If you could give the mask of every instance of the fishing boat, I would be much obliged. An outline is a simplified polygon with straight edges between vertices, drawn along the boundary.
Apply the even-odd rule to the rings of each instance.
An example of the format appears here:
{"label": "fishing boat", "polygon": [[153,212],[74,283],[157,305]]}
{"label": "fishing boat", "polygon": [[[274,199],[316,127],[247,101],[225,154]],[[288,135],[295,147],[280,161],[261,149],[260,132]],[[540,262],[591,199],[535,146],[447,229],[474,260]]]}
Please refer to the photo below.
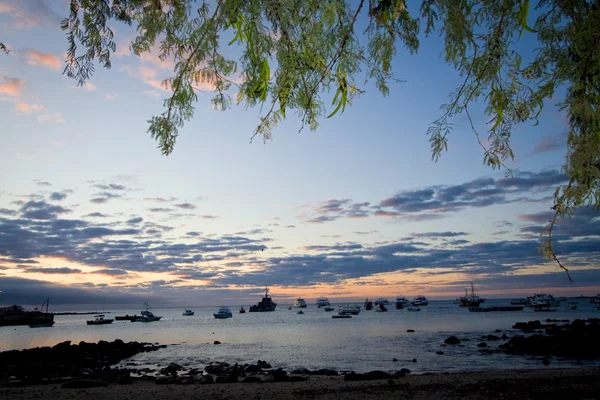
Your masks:
{"label": "fishing boat", "polygon": [[221,307],[218,311],[217,313],[213,313],[213,316],[218,319],[221,319],[232,318],[232,314],[229,308],[225,307]]}
{"label": "fishing boat", "polygon": [[410,305],[409,301],[403,296],[397,296],[395,306],[396,304],[396,309],[402,309],[406,306]]}
{"label": "fishing boat", "polygon": [[268,288],[265,288],[265,295],[260,302],[256,305],[254,305],[250,306],[249,312],[270,312],[275,311],[277,305],[268,294]]}
{"label": "fishing boat", "polygon": [[374,305],[380,305],[378,304],[388,305],[389,303],[388,299],[381,297],[374,301]]}
{"label": "fishing boat", "polygon": [[54,322],[54,314],[48,312],[49,304],[49,298],[41,305],[41,311],[37,308],[33,311],[27,311],[21,306],[15,305],[0,308],[0,326],[11,326],[28,325],[31,327],[45,327],[52,326]]}
{"label": "fishing boat", "polygon": [[144,310],[141,311],[141,316],[136,318],[134,322],[153,322],[158,321],[163,317],[161,316],[155,316],[151,307],[149,303],[145,301],[144,306]]}
{"label": "fishing boat", "polygon": [[342,305],[338,310],[338,315],[358,315],[360,312],[360,306],[356,305]]}
{"label": "fishing boat", "polygon": [[318,307],[318,308],[325,307],[330,305],[330,303],[327,297],[319,297],[318,299],[317,297],[316,303]]}
{"label": "fishing boat", "polygon": [[239,311],[239,313],[245,313],[246,311],[243,306],[242,306]]}
{"label": "fishing boat", "polygon": [[135,322],[136,320],[137,319],[141,317],[137,315],[130,316],[128,314],[124,316],[117,316],[116,315],[115,320],[120,321],[128,321]]}
{"label": "fishing boat", "polygon": [[306,301],[302,298],[298,297],[294,302],[293,307],[296,308],[306,308],[307,306],[307,305]]}
{"label": "fishing boat", "polygon": [[367,298],[365,299],[364,308],[366,310],[372,310],[373,308],[373,302]]}
{"label": "fishing boat", "polygon": [[193,316],[195,312],[190,309],[185,309],[185,310],[182,314],[182,316]]}
{"label": "fishing boat", "polygon": [[541,308],[549,307],[555,302],[554,297],[550,295],[543,293],[536,293],[532,296],[529,296],[527,305],[530,307],[538,308],[543,307]]}
{"label": "fishing boat", "polygon": [[480,298],[474,294],[474,289],[472,281],[471,284],[471,292],[470,296],[468,293],[468,289],[465,289],[467,295],[460,297],[459,302],[459,306],[464,307],[479,307],[480,303],[482,302]]}
{"label": "fishing boat", "polygon": [[375,306],[375,311],[378,312],[386,312],[388,311],[386,307],[382,304],[377,304],[379,305]]}
{"label": "fishing boat", "polygon": [[411,304],[414,306],[424,306],[428,305],[428,300],[425,296],[419,295],[414,298]]}
{"label": "fishing boat", "polygon": [[114,320],[115,319],[109,318],[105,318],[105,315],[101,314],[97,315],[95,315],[93,320],[87,320],[87,325],[100,325],[111,324]]}

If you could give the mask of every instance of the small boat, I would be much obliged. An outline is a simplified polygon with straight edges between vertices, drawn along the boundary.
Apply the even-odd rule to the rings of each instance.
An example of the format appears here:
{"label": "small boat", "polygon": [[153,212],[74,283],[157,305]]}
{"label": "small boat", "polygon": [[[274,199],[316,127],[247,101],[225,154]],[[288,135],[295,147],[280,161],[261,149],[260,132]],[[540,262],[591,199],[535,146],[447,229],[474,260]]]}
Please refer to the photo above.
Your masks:
{"label": "small boat", "polygon": [[471,281],[471,293],[469,296],[468,292],[468,289],[465,289],[466,293],[466,295],[459,298],[459,306],[464,307],[479,307],[479,306],[482,302],[480,298],[474,294],[474,291],[473,284]]}
{"label": "small boat", "polygon": [[343,319],[352,318],[351,315],[332,315],[332,318],[335,319]]}
{"label": "small boat", "polygon": [[265,295],[262,299],[257,305],[253,305],[249,307],[249,312],[270,312],[275,311],[277,305],[268,294],[268,288],[266,288],[265,291]]}
{"label": "small boat", "polygon": [[416,307],[408,307],[407,310],[411,312],[417,312],[421,311],[420,308]]}
{"label": "small boat", "polygon": [[307,306],[307,305],[306,301],[302,298],[298,297],[294,302],[293,307],[296,308],[306,308]]}
{"label": "small boat", "polygon": [[535,306],[534,309],[535,312],[554,312],[558,311],[556,309],[552,309],[548,306]]}
{"label": "small boat", "polygon": [[134,322],[153,322],[158,321],[163,317],[161,316],[155,316],[149,303],[145,301],[144,306],[145,309],[141,311],[141,316],[136,318]]}
{"label": "small boat", "polygon": [[376,306],[380,304],[387,305],[389,305],[389,303],[388,299],[382,297],[375,300],[374,303]]}
{"label": "small boat", "polygon": [[325,307],[330,305],[329,301],[327,297],[319,297],[318,299],[317,297],[316,303],[318,307],[318,308]]}
{"label": "small boat", "polygon": [[245,313],[246,312],[243,306],[242,306],[239,311],[239,313]]}
{"label": "small boat", "polygon": [[297,311],[297,314],[303,314],[305,313],[301,310]]}
{"label": "small boat", "polygon": [[548,307],[553,303],[555,302],[554,296],[543,293],[537,294],[539,293],[537,293],[532,296],[528,297],[528,301],[527,305],[530,307]]}
{"label": "small boat", "polygon": [[386,307],[382,304],[381,303],[379,304],[375,307],[375,311],[378,312],[386,312],[388,311]]}
{"label": "small boat", "polygon": [[182,316],[192,316],[194,315],[194,311],[193,311],[189,309],[185,309],[185,310],[182,314]]}
{"label": "small boat", "polygon": [[94,316],[94,320],[89,320],[87,321],[87,325],[100,325],[111,324],[114,320],[115,319],[109,318],[105,318],[105,315],[101,314]]}
{"label": "small boat", "polygon": [[333,311],[334,311],[335,308],[330,306],[326,306],[324,309],[324,311],[328,312]]}
{"label": "small boat", "polygon": [[340,307],[338,311],[338,315],[358,315],[360,312],[360,306],[356,305],[344,305]]}
{"label": "small boat", "polygon": [[410,304],[407,299],[403,296],[397,296],[395,306],[396,304],[396,309],[402,309]]}
{"label": "small boat", "polygon": [[53,321],[48,322],[34,323],[29,325],[30,328],[38,328],[47,327],[51,327],[56,323]]}
{"label": "small boat", "polygon": [[289,305],[288,310],[292,310],[292,306],[290,306]]}
{"label": "small boat", "polygon": [[373,302],[367,298],[366,297],[364,306],[365,310],[372,310],[373,308]]}
{"label": "small boat", "polygon": [[221,307],[218,311],[217,313],[213,313],[213,316],[218,319],[221,319],[232,318],[232,314],[229,308],[225,307]]}
{"label": "small boat", "polygon": [[117,316],[116,315],[115,320],[120,321],[128,321],[135,322],[136,320],[137,319],[141,317],[137,315],[130,316],[128,314],[124,316]]}
{"label": "small boat", "polygon": [[427,306],[428,304],[428,300],[425,296],[419,295],[414,298],[411,304],[414,306]]}

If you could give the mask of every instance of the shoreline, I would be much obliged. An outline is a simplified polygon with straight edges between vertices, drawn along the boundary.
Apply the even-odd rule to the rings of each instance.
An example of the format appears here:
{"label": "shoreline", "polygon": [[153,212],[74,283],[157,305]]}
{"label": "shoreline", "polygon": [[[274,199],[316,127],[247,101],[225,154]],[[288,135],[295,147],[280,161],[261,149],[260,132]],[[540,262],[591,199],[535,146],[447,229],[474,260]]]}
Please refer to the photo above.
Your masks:
{"label": "shoreline", "polygon": [[520,370],[498,370],[425,373],[387,379],[363,381],[346,381],[343,376],[302,376],[308,379],[296,382],[244,383],[217,383],[206,385],[195,383],[184,385],[160,385],[148,380],[135,380],[129,384],[112,384],[104,387],[88,388],[62,388],[60,384],[29,385],[18,387],[0,386],[0,397],[15,399],[24,399],[49,397],[55,399],[92,398],[101,400],[136,399],[209,398],[213,399],[254,398],[263,400],[287,398],[304,399],[379,399],[400,398],[423,399],[474,399],[478,398],[497,399],[514,398],[533,399],[600,398],[600,367],[584,367],[584,368]]}

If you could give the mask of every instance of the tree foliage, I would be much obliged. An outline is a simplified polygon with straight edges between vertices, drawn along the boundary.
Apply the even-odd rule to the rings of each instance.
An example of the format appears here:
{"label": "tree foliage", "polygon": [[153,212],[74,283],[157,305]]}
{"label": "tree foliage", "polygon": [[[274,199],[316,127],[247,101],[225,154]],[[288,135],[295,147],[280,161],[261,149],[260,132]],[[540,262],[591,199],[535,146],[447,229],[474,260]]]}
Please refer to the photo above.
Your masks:
{"label": "tree foliage", "polygon": [[[451,120],[461,113],[467,116],[484,153],[484,162],[492,168],[502,168],[506,160],[513,157],[510,141],[513,130],[519,123],[536,122],[544,105],[561,88],[566,88],[566,96],[558,105],[569,116],[568,153],[563,167],[569,182],[557,188],[555,194],[555,217],[550,223],[547,240],[541,248],[545,255],[557,259],[552,246],[551,233],[557,217],[563,217],[582,205],[600,206],[600,76],[600,0],[539,0],[534,4],[529,0],[422,0],[420,9],[409,11],[405,0],[215,0],[211,3],[189,0],[70,0],[70,14],[62,23],[69,45],[65,73],[82,84],[93,74],[95,61],[109,69],[111,65],[110,55],[116,48],[109,22],[113,20],[136,26],[138,34],[130,46],[137,56],[159,45],[161,59],[173,59],[176,63],[172,78],[162,82],[171,92],[164,105],[164,112],[150,119],[149,132],[166,156],[172,152],[180,128],[192,118],[199,84],[210,84],[214,89],[213,106],[224,111],[232,105],[231,88],[236,90],[235,101],[249,107],[260,106],[264,112],[253,136],[271,139],[273,127],[293,110],[301,117],[301,125],[316,129],[321,118],[328,118],[345,109],[362,91],[357,81],[360,76],[373,81],[384,96],[389,93],[388,82],[393,79],[392,62],[399,48],[417,53],[420,32],[424,31],[426,37],[439,35],[445,44],[444,59],[465,78],[428,130],[433,159],[437,160],[446,149],[453,125]],[[484,146],[472,121],[469,106],[483,101],[489,124],[486,134],[489,145]],[[534,53],[520,54],[517,45],[522,35],[536,35],[539,45]]]}

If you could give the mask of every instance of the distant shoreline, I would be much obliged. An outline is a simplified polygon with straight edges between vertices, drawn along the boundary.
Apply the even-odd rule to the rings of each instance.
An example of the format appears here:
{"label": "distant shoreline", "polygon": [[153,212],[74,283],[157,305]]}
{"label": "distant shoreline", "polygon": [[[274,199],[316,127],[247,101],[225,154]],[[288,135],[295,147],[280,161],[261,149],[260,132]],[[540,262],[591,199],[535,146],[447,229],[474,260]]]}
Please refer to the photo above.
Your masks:
{"label": "distant shoreline", "polygon": [[56,315],[92,315],[109,314],[112,312],[108,311],[95,311],[93,312],[89,311],[91,312],[54,312],[51,314]]}

